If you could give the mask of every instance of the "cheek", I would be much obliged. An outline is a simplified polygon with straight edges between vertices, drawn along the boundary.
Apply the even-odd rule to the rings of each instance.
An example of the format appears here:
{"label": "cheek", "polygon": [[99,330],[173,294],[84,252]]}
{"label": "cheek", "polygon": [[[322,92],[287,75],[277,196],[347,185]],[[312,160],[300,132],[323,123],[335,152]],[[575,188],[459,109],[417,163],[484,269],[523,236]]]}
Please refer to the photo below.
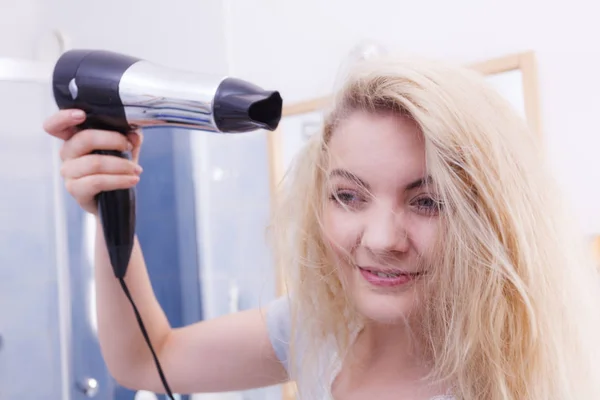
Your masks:
{"label": "cheek", "polygon": [[328,243],[337,255],[343,254],[348,256],[356,245],[359,239],[361,230],[361,224],[358,220],[334,205],[327,205],[324,217],[324,235]]}
{"label": "cheek", "polygon": [[423,255],[427,254],[432,250],[436,243],[439,230],[439,223],[437,218],[429,218],[417,217],[418,219],[412,225],[411,234],[412,242],[418,254]]}

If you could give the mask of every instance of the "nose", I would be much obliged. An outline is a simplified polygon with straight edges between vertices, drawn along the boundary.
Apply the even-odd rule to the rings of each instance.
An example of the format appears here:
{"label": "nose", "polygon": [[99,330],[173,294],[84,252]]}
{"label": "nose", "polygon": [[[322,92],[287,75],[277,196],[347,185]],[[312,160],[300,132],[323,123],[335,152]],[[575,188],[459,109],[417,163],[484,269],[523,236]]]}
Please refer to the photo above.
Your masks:
{"label": "nose", "polygon": [[409,241],[406,216],[402,210],[395,210],[389,207],[378,207],[378,209],[368,215],[366,219],[365,226],[361,240],[361,244],[376,253],[395,251],[396,252],[406,252],[409,248]]}

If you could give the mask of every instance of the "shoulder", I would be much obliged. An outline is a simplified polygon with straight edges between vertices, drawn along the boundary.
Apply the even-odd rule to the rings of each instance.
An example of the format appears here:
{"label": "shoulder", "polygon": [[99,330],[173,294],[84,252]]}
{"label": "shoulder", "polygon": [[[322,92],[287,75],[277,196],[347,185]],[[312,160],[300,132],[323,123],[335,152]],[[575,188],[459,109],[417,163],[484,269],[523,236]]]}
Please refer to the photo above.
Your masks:
{"label": "shoulder", "polygon": [[[296,365],[309,353],[316,353],[320,358],[334,348],[331,345],[328,341],[321,341],[309,334],[308,324],[316,322],[300,310],[293,311],[293,298],[285,295],[274,300],[267,306],[266,313],[266,323],[270,341],[275,353],[279,360],[286,368],[289,372],[290,363],[293,358]],[[296,357],[291,356],[292,348]]]}
{"label": "shoulder", "polygon": [[272,346],[279,361],[288,369],[290,347],[291,327],[291,318],[290,299],[286,296],[282,296],[271,302],[266,311],[266,320],[269,337]]}
{"label": "shoulder", "polygon": [[271,302],[266,308],[266,320],[270,341],[276,355],[285,368],[291,380],[295,382],[299,398],[314,399],[325,398],[332,383],[332,379],[338,373],[340,360],[336,353],[335,348],[329,340],[319,340],[317,336],[309,333],[310,331],[307,326],[317,322],[303,311],[294,309],[293,299],[287,296],[283,296]]}

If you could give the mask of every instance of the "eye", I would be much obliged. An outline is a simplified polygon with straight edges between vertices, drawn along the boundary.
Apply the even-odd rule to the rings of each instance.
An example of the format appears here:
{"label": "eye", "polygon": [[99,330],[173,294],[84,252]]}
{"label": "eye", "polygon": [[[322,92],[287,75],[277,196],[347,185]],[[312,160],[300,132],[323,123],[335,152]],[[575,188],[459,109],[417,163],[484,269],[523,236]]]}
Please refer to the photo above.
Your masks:
{"label": "eye", "polygon": [[422,196],[417,198],[413,201],[413,205],[418,209],[418,211],[427,215],[434,215],[438,214],[441,210],[442,206],[441,202],[430,196]]}
{"label": "eye", "polygon": [[336,203],[336,204],[341,206],[345,209],[351,208],[352,209],[356,209],[360,207],[365,201],[364,197],[358,193],[354,191],[348,190],[336,190],[331,194],[330,199]]}

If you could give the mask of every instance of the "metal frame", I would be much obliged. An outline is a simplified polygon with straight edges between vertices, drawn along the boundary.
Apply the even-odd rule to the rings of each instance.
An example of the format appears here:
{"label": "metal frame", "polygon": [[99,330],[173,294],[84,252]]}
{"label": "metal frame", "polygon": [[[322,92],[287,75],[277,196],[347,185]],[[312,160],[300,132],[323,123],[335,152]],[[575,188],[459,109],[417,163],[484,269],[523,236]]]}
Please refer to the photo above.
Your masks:
{"label": "metal frame", "polygon": [[14,58],[0,58],[0,81],[49,84],[51,80],[53,64],[45,62]]}
{"label": "metal frame", "polygon": [[[22,82],[35,83],[50,83],[54,66],[53,62],[31,59],[0,57],[0,81]],[[70,40],[61,30],[53,30],[48,33],[56,43],[58,48],[58,52],[57,57],[70,48]],[[43,37],[45,36],[40,35],[37,40],[34,47],[34,53],[39,53]]]}

